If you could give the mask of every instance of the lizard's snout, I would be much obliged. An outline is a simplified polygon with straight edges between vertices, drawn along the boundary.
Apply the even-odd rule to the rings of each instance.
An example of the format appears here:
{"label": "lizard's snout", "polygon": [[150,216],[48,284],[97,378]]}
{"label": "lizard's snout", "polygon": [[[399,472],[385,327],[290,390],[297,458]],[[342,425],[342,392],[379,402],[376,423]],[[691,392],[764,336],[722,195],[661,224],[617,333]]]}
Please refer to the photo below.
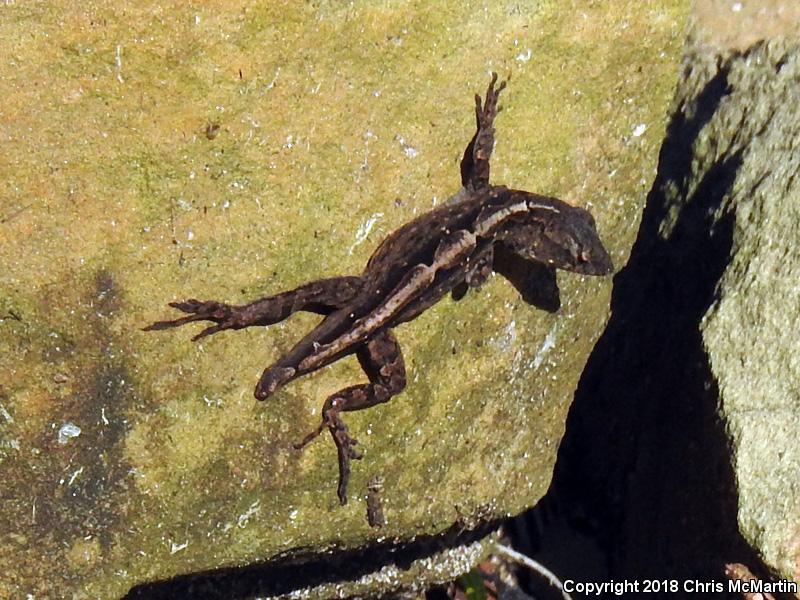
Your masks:
{"label": "lizard's snout", "polygon": [[607,251],[600,244],[589,252],[585,252],[581,254],[581,258],[575,271],[582,274],[596,276],[604,276],[612,273],[614,269],[612,261]]}

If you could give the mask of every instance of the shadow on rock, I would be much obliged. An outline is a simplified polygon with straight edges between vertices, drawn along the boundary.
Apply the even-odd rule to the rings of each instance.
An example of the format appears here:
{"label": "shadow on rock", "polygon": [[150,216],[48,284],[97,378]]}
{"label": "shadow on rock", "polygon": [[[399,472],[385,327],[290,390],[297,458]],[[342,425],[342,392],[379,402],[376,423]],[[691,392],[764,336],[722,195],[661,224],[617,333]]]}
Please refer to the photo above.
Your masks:
{"label": "shadow on rock", "polygon": [[[363,548],[344,550],[332,550],[323,554],[311,553],[300,553],[238,568],[219,569],[136,586],[125,596],[126,600],[192,599],[215,600],[250,600],[258,597],[283,595],[324,586],[336,586],[375,574],[386,566],[395,566],[401,570],[408,570],[417,561],[431,559],[438,553],[451,549],[457,549],[479,541],[497,529],[501,525],[501,520],[494,520],[469,528],[457,523],[441,534],[421,536],[406,542],[387,541],[373,544]],[[333,597],[339,594],[322,592],[319,597]],[[377,576],[385,579],[391,576],[387,572]],[[353,595],[343,591],[346,597]]]}
{"label": "shadow on rock", "polygon": [[[726,432],[717,415],[718,390],[705,353],[700,327],[703,316],[715,300],[715,289],[730,259],[735,214],[725,203],[742,160],[740,152],[733,151],[714,163],[699,181],[691,179],[692,162],[701,132],[729,91],[726,67],[722,65],[697,96],[678,103],[661,150],[657,177],[646,203],[641,227],[628,264],[615,276],[611,320],[588,361],[571,408],[551,487],[543,501],[514,525],[518,546],[554,569],[562,577],[582,581],[669,579],[725,582],[724,563],[741,561],[764,574],[764,566],[738,533],[736,490]],[[681,597],[683,589],[662,597]]]}

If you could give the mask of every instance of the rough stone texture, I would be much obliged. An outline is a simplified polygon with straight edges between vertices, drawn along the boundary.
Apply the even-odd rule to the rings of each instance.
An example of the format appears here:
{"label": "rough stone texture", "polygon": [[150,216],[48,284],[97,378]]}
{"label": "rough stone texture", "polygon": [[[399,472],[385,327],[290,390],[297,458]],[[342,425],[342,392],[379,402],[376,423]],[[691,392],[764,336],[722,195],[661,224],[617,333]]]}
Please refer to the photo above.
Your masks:
{"label": "rough stone texture", "polygon": [[444,584],[453,580],[455,574],[466,573],[491,552],[498,536],[490,531],[498,527],[498,523],[490,523],[467,532],[457,525],[443,535],[425,536],[402,543],[380,542],[363,549],[334,551],[302,557],[275,557],[263,563],[250,565],[245,569],[231,569],[174,578],[167,582],[138,585],[125,597],[129,600],[170,600],[174,598],[232,599],[258,599],[273,598],[296,599],[414,596],[421,595],[431,586]]}
{"label": "rough stone texture", "polygon": [[[325,438],[300,455],[290,445],[315,425],[324,396],[363,377],[352,358],[296,382],[262,405],[251,392],[261,370],[312,326],[316,317],[302,314],[279,326],[224,334],[193,345],[190,331],[142,333],[140,327],[171,314],[165,302],[190,296],[240,302],[323,276],[358,272],[382,236],[457,190],[459,157],[473,130],[472,94],[485,88],[491,70],[513,74],[499,121],[493,181],[559,196],[592,209],[617,265],[624,263],[638,225],[644,190],[649,189],[676,69],[686,1],[440,3],[141,3],[120,9],[117,3],[8,3],[0,9],[0,404],[0,472],[3,482],[0,533],[0,597],[115,598],[137,584],[195,573],[247,578],[251,564],[281,565],[303,559],[318,567],[334,550],[389,563],[398,543],[414,558],[414,541],[429,535],[450,544],[444,532],[520,511],[536,502],[547,488],[565,415],[582,366],[606,319],[610,280],[560,276],[562,309],[556,316],[533,310],[499,277],[457,304],[447,300],[397,332],[407,360],[410,386],[390,404],[349,416],[349,425],[368,453],[354,468],[349,506],[337,505],[335,451]],[[378,533],[367,526],[361,496],[371,474],[385,476],[383,497],[388,526]],[[268,577],[247,593],[271,594]],[[346,572],[317,569],[333,583]]]}
{"label": "rough stone texture", "polygon": [[[556,469],[552,493],[570,512],[605,563],[593,565],[597,579],[668,579],[724,582],[724,563],[745,563],[760,577],[800,579],[800,444],[800,362],[796,332],[800,318],[800,177],[800,46],[780,39],[724,58],[690,44],[654,184],[628,265],[616,276],[609,325],[592,353],[578,388]],[[562,557],[562,576],[586,576],[587,568]],[[679,593],[663,597],[697,597],[682,587]]]}
{"label": "rough stone texture", "polygon": [[788,46],[775,41],[723,66],[730,91],[698,139],[691,179],[697,181],[714,166],[732,158],[740,163],[729,192],[719,209],[720,216],[733,211],[735,221],[731,258],[716,288],[717,299],[704,316],[701,329],[711,369],[720,390],[720,413],[730,438],[738,496],[738,522],[743,537],[754,546],[767,564],[786,577],[800,581],[800,377],[800,245],[800,103],[800,45]]}

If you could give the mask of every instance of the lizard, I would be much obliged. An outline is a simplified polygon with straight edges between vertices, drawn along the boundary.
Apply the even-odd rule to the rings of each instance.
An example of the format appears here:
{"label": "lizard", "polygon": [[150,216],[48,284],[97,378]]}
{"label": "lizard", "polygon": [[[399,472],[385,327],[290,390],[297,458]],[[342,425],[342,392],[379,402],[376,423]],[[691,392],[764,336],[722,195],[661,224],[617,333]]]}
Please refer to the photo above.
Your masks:
{"label": "lizard", "polygon": [[614,271],[611,259],[602,243],[591,212],[558,199],[490,183],[490,160],[495,141],[495,120],[501,109],[497,99],[506,86],[494,72],[483,100],[475,94],[476,131],[463,153],[460,165],[462,188],[448,201],[410,221],[386,237],[373,252],[361,274],[322,279],[242,305],[192,299],[168,304],[187,316],[152,323],[144,330],[162,330],[200,321],[213,322],[193,337],[194,342],[218,332],[279,323],[298,310],[323,315],[322,321],[283,356],[264,370],[253,392],[257,400],[265,400],[289,382],[354,353],[369,381],[336,391],[323,402],[321,423],[294,447],[303,448],[327,428],[337,449],[339,472],[337,492],[340,503],[345,505],[352,460],[363,457],[343,420],[343,412],[362,410],[388,401],[406,388],[406,373],[401,348],[392,329],[417,317],[449,293],[458,301],[468,290],[480,287],[494,271],[504,275],[525,297],[537,273],[555,277],[555,269],[600,277]]}

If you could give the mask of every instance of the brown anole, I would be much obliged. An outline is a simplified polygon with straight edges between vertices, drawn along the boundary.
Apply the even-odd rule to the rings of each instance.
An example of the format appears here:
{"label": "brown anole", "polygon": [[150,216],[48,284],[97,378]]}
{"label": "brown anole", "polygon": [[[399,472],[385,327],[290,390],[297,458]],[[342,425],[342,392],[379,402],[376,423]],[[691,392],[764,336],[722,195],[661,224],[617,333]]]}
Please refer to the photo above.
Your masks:
{"label": "brown anole", "polygon": [[255,398],[263,400],[294,379],[355,353],[369,381],[339,390],[324,401],[321,424],[295,447],[302,448],[327,428],[337,448],[339,464],[338,498],[345,505],[351,459],[362,458],[341,416],[345,412],[364,409],[389,400],[406,388],[406,373],[401,350],[392,328],[414,319],[450,292],[458,299],[470,288],[478,288],[494,270],[508,277],[524,295],[530,274],[561,269],[587,275],[606,275],[612,272],[612,263],[598,235],[592,215],[588,211],[554,198],[490,184],[489,179],[499,95],[505,86],[494,73],[483,101],[475,95],[477,131],[466,148],[461,163],[462,188],[450,201],[422,215],[391,233],[375,250],[361,274],[313,281],[294,289],[240,306],[211,301],[188,300],[169,304],[188,316],[150,325],[146,330],[161,330],[203,320],[214,323],[195,336],[194,340],[228,329],[272,325],[299,310],[325,315],[323,321],[263,373],[255,389]]}

